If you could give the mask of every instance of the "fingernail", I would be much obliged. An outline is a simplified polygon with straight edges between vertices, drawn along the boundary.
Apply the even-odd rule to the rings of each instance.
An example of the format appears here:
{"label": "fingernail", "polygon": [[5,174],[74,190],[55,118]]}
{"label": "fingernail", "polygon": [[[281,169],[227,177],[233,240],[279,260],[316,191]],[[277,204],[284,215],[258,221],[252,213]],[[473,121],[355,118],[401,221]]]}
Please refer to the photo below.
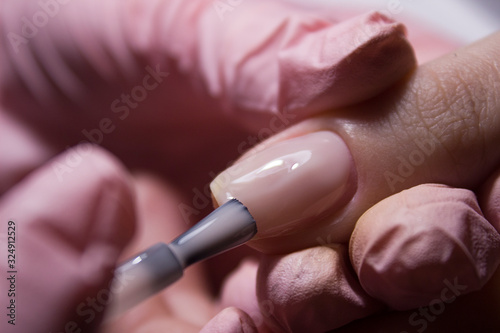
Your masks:
{"label": "fingernail", "polygon": [[210,185],[214,197],[219,205],[233,198],[240,200],[249,210],[257,222],[259,238],[283,234],[298,228],[336,208],[345,196],[352,168],[352,160],[349,150],[341,138],[332,132],[320,131],[287,140],[276,144],[245,158],[227,169],[216,177]]}

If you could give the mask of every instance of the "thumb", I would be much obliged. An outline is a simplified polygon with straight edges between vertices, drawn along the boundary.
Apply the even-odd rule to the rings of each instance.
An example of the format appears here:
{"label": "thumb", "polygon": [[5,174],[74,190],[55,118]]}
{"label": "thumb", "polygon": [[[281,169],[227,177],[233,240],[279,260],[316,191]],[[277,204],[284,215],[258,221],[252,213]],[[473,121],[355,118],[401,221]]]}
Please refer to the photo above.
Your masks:
{"label": "thumb", "polygon": [[[13,304],[9,319],[13,323],[2,320],[2,332],[7,327],[14,328],[19,332],[91,331],[97,327],[110,297],[109,282],[112,277],[114,265],[121,250],[132,235],[134,219],[134,210],[131,191],[124,171],[110,155],[95,147],[86,146],[70,150],[34,172],[4,195],[0,204],[0,218],[2,222],[2,235],[9,230],[9,247],[12,261],[8,267],[3,266],[8,260],[2,260],[2,271],[12,270],[10,284],[13,294],[2,293],[2,304]],[[55,170],[63,166],[69,169],[64,178],[59,178]],[[2,240],[2,251],[6,251],[7,245]],[[78,156],[84,149],[86,153]]]}
{"label": "thumb", "polygon": [[500,158],[498,143],[500,139],[500,120],[498,116],[500,96],[500,76],[497,57],[500,51],[500,32],[477,43],[422,66],[404,83],[365,103],[308,120],[289,129],[250,152],[236,164],[225,171],[213,181],[212,188],[215,199],[220,204],[234,196],[246,205],[257,220],[260,239],[253,242],[254,246],[269,252],[291,250],[324,242],[345,242],[351,233],[355,222],[363,212],[382,199],[396,192],[423,183],[437,183],[473,189],[482,183],[498,165]]}

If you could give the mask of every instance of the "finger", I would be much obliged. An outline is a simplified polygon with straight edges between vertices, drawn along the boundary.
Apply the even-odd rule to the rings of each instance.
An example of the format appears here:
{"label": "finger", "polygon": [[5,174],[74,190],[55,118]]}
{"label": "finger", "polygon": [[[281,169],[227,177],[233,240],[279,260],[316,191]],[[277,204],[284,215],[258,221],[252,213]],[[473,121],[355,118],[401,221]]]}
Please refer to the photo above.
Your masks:
{"label": "finger", "polygon": [[[105,328],[109,331],[116,332],[142,332],[147,327],[146,322],[154,321],[153,327],[169,327],[164,323],[176,321],[182,327],[199,328],[209,321],[215,313],[213,298],[210,294],[203,267],[198,265],[192,267],[185,271],[183,278],[156,295],[139,304],[125,313]],[[159,242],[169,242],[186,230],[188,226],[182,218],[178,206],[183,197],[173,188],[160,178],[150,173],[139,173],[133,176],[137,200],[137,206],[138,226],[133,238],[121,256],[122,260],[130,257]]]}
{"label": "finger", "polygon": [[244,312],[236,308],[227,308],[223,310],[207,323],[199,333],[215,333],[219,332],[236,333],[254,333],[258,332],[251,318]]}
{"label": "finger", "polygon": [[252,242],[252,246],[266,252],[283,252],[318,244],[318,239],[329,242],[346,242],[361,214],[378,201],[401,190],[423,183],[441,183],[455,187],[476,188],[499,166],[500,154],[497,145],[500,139],[499,97],[500,77],[496,56],[499,50],[500,32],[475,44],[420,67],[406,82],[366,103],[300,123],[254,149],[216,178],[210,186],[219,205],[233,196],[243,202],[254,216],[258,224],[260,239]]}
{"label": "finger", "polygon": [[[87,117],[97,114],[96,121],[102,119],[104,110],[109,114],[110,102],[118,101],[110,108],[121,118],[127,118],[143,99],[141,94],[120,98],[127,92],[139,85],[145,95],[149,94],[146,104],[168,110],[180,105],[204,119],[209,115],[223,109],[233,112],[250,112],[268,119],[271,112],[291,111],[293,117],[315,114],[327,107],[338,107],[369,98],[384,90],[415,66],[414,52],[406,39],[404,26],[379,13],[369,13],[341,22],[330,20],[331,15],[279,1],[258,1],[230,4],[207,1],[192,3],[182,1],[126,2],[110,0],[95,1],[76,1],[62,5],[56,1],[50,2],[50,23],[40,29],[28,19],[40,10],[37,1],[6,1],[1,17],[5,36],[0,47],[4,82],[0,86],[16,95],[31,96],[43,117],[35,115],[37,121],[49,128],[54,119],[72,126],[74,119],[65,110],[83,108]],[[168,117],[168,112],[146,117],[135,117],[135,123],[149,123],[151,129],[157,127],[159,118],[178,122],[179,118]],[[28,113],[26,106],[13,98],[8,101],[12,108]],[[185,95],[195,92],[202,93],[200,98],[186,101]],[[254,20],[255,14],[260,17],[258,22]],[[129,118],[127,125],[134,126]]]}
{"label": "finger", "polygon": [[[3,196],[0,205],[0,218],[4,227],[9,219],[15,223],[15,267],[9,267],[16,271],[14,280],[16,311],[15,329],[25,332],[45,331],[92,330],[98,326],[104,310],[110,298],[109,282],[112,277],[115,264],[121,250],[131,237],[135,220],[133,200],[129,179],[121,165],[109,154],[94,146],[85,148],[87,153],[79,160],[71,159],[74,149],[58,157],[32,173]],[[56,169],[65,166],[68,172],[63,179],[59,178]],[[4,264],[2,260],[2,271],[6,270]],[[67,161],[72,161],[71,167],[67,165]],[[2,239],[2,248],[7,246]],[[7,294],[3,294],[4,305]]]}
{"label": "finger", "polygon": [[382,201],[362,215],[355,227],[350,244],[350,254],[353,266],[364,289],[372,296],[383,301],[393,309],[406,310],[424,306],[437,299],[450,304],[457,296],[481,289],[493,274],[500,263],[500,235],[483,216],[473,192],[466,190],[434,185],[421,185],[394,195]]}
{"label": "finger", "polygon": [[[449,331],[458,332],[468,332],[475,331],[492,332],[500,330],[500,325],[496,311],[500,302],[500,270],[497,270],[481,290],[468,294],[468,290],[461,290],[453,289],[461,296],[451,300],[441,297],[442,292],[449,293],[449,287],[443,284],[441,292],[437,292],[435,297],[423,306],[416,309],[400,312],[386,313],[368,318],[339,329],[338,333],[361,332],[368,330],[375,331],[416,332],[414,331],[437,332]],[[480,198],[481,208],[489,222],[498,230],[498,208],[496,204],[498,196],[498,172],[489,179],[480,192]],[[387,216],[392,215],[387,211]],[[426,276],[425,281],[430,280]],[[353,238],[358,237],[353,234]]]}
{"label": "finger", "polygon": [[337,245],[330,247],[318,247],[304,250],[286,255],[265,257],[259,268],[257,280],[257,293],[260,304],[266,305],[269,316],[264,316],[266,322],[274,331],[299,332],[325,332],[342,326],[356,319],[365,317],[381,309],[381,304],[373,299],[364,292],[350,266],[347,248],[341,245]]}

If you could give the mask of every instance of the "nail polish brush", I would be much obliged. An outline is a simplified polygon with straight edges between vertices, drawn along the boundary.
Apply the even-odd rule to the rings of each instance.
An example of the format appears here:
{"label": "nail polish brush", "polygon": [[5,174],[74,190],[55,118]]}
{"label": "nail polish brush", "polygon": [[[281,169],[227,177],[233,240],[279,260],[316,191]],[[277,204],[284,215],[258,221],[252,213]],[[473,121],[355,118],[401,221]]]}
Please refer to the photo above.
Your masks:
{"label": "nail polish brush", "polygon": [[184,269],[193,264],[243,244],[252,238],[257,232],[256,223],[246,207],[236,199],[232,199],[218,208],[191,228],[168,244],[160,242],[133,257],[116,268],[114,279],[111,285],[111,299],[106,314],[106,320],[117,316],[170,285],[182,277]]}

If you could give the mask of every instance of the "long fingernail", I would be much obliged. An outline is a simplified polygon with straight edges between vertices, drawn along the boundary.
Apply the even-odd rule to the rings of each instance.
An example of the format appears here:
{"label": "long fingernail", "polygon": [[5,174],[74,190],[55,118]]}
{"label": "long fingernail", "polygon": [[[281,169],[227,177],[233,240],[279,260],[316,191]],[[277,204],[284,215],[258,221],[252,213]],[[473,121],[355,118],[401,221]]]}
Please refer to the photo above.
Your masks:
{"label": "long fingernail", "polygon": [[282,234],[306,224],[313,219],[321,216],[335,208],[344,197],[350,182],[350,176],[353,168],[351,155],[346,145],[340,137],[332,132],[320,131],[294,138],[275,144],[240,161],[217,176],[213,181],[210,186],[215,199],[219,205],[233,198],[240,200],[249,210],[257,222],[259,238]]}

